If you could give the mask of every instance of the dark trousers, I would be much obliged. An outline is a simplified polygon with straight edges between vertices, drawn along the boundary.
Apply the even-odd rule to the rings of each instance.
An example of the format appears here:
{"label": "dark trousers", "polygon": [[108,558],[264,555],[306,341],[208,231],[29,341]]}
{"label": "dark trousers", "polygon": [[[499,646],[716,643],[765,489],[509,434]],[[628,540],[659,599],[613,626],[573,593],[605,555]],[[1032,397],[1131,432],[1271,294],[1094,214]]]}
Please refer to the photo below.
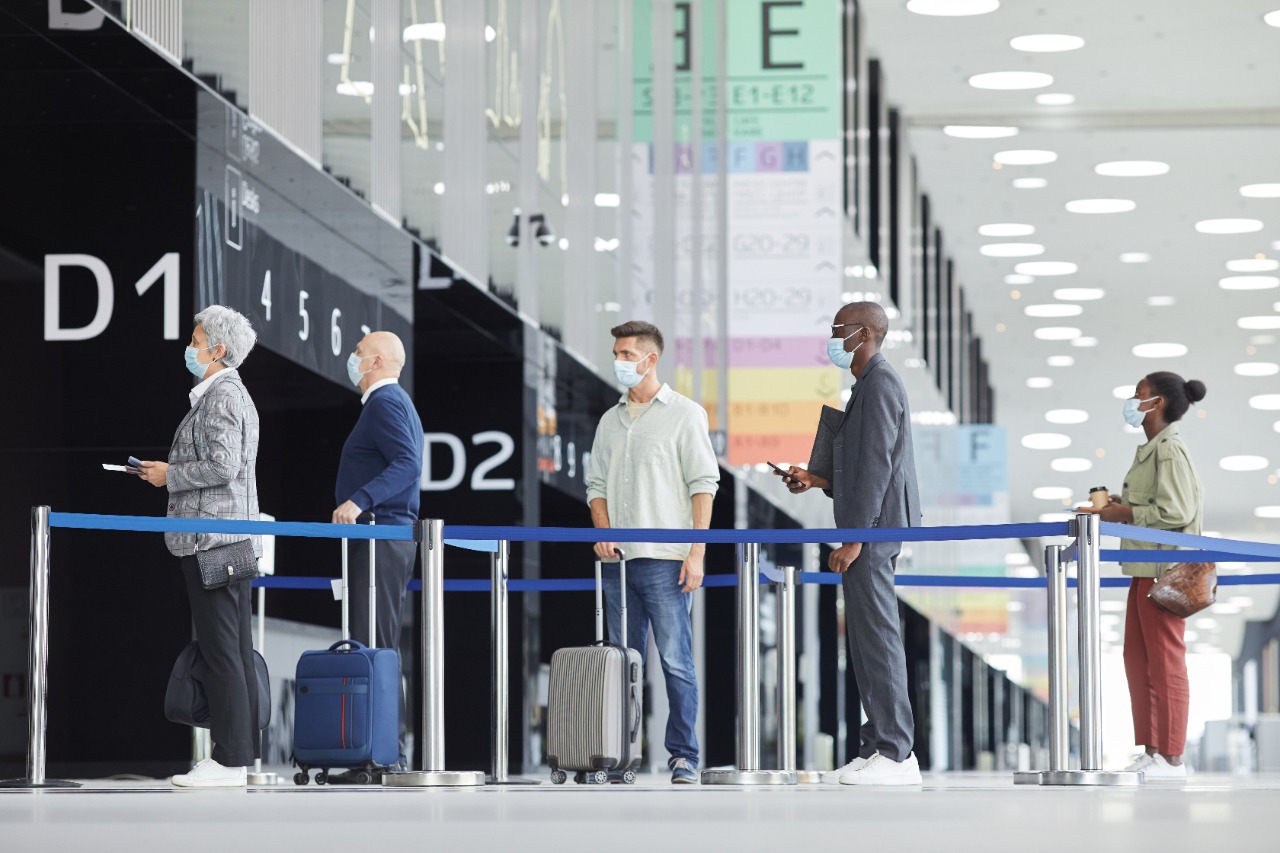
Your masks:
{"label": "dark trousers", "polygon": [[221,765],[229,767],[250,766],[261,754],[260,734],[256,727],[258,716],[258,691],[253,657],[251,619],[251,585],[246,581],[211,590],[203,589],[195,555],[180,558],[196,635],[207,670],[203,683],[209,704],[211,738],[214,744],[211,757]]}
{"label": "dark trousers", "polygon": [[894,761],[904,761],[913,750],[914,721],[908,695],[905,651],[901,637],[898,604],[894,583],[896,559],[901,549],[900,543],[865,543],[857,560],[849,568],[842,579],[850,660],[867,720],[860,730],[859,756],[866,758],[877,752]]}
{"label": "dark trousers", "polygon": [[[399,650],[405,602],[408,598],[406,587],[413,574],[417,548],[415,542],[394,540],[350,540],[348,548],[348,586],[351,639],[369,645],[369,602],[368,577],[369,543],[373,542],[375,547],[376,595],[376,647]],[[405,739],[407,712],[402,673],[400,699],[400,761],[408,768]]]}

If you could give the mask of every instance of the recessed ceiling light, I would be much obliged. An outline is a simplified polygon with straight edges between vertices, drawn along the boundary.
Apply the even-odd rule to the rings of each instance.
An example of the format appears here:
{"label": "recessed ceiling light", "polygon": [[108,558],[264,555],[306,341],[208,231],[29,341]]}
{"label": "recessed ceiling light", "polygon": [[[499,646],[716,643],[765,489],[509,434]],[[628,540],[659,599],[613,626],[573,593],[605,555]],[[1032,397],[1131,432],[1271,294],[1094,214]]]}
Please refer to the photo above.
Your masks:
{"label": "recessed ceiling light", "polygon": [[1265,394],[1251,397],[1249,400],[1249,406],[1257,410],[1270,411],[1280,410],[1280,394]]}
{"label": "recessed ceiling light", "polygon": [[1050,261],[1033,261],[1020,263],[1015,265],[1015,271],[1020,274],[1035,276],[1053,276],[1075,274],[1078,270],[1078,266],[1072,262]]}
{"label": "recessed ceiling light", "polygon": [[1036,177],[1025,177],[1023,178],[1017,178],[1012,181],[1013,188],[1020,189],[1038,189],[1047,186],[1047,179]]}
{"label": "recessed ceiling light", "polygon": [[1239,191],[1242,196],[1254,198],[1273,198],[1280,197],[1280,183],[1261,183],[1242,186]]}
{"label": "recessed ceiling light", "polygon": [[1021,90],[1042,88],[1052,85],[1053,77],[1047,73],[1023,71],[1004,71],[979,74],[971,76],[968,81],[969,85],[975,88],[994,90]]}
{"label": "recessed ceiling light", "polygon": [[1095,168],[1095,172],[1100,175],[1107,176],[1134,177],[1163,175],[1170,170],[1169,164],[1159,161],[1114,161],[1098,164]]}
{"label": "recessed ceiling light", "polygon": [[1264,14],[1264,22],[1271,26],[1280,28],[1280,9]]}
{"label": "recessed ceiling light", "polygon": [[1225,277],[1219,280],[1219,287],[1225,290],[1255,290],[1272,289],[1280,286],[1280,278],[1273,276],[1237,276]]}
{"label": "recessed ceiling light", "polygon": [[595,193],[594,202],[597,207],[617,208],[620,204],[620,195],[616,193],[602,193]]}
{"label": "recessed ceiling light", "polygon": [[1051,341],[1071,340],[1080,336],[1082,330],[1072,327],[1042,327],[1035,330],[1034,335],[1037,339]]}
{"label": "recessed ceiling light", "polygon": [[1034,433],[1022,436],[1021,443],[1023,447],[1036,450],[1054,450],[1066,448],[1071,445],[1071,439],[1067,435],[1055,433]]}
{"label": "recessed ceiling light", "polygon": [[1133,355],[1140,358],[1174,358],[1185,356],[1188,351],[1188,346],[1178,343],[1160,342],[1135,345],[1132,349]]}
{"label": "recessed ceiling light", "polygon": [[1096,346],[1100,343],[1096,337],[1088,336],[1081,336],[1071,341],[1071,346],[1078,348],[1087,348]]}
{"label": "recessed ceiling light", "polygon": [[1061,288],[1053,291],[1053,298],[1064,301],[1090,301],[1102,299],[1105,295],[1105,291],[1100,288]]}
{"label": "recessed ceiling light", "polygon": [[1024,312],[1027,316],[1044,318],[1077,316],[1083,313],[1083,308],[1079,305],[1055,303],[1045,304],[1029,305],[1024,308]]}
{"label": "recessed ceiling light", "polygon": [[1068,487],[1041,486],[1033,489],[1032,495],[1035,499],[1042,500],[1052,500],[1059,501],[1070,498],[1074,492]]}
{"label": "recessed ceiling light", "polygon": [[1079,473],[1091,470],[1093,464],[1091,460],[1085,458],[1071,457],[1062,457],[1051,461],[1050,466],[1053,471],[1063,473]]}
{"label": "recessed ceiling light", "polygon": [[1015,37],[1010,40],[1010,46],[1014,49],[1027,52],[1060,52],[1074,50],[1083,47],[1085,42],[1083,38],[1077,36],[1058,34],[1037,34]]}
{"label": "recessed ceiling light", "polygon": [[1127,399],[1135,395],[1136,389],[1134,385],[1121,385],[1114,388],[1111,394],[1118,399]]}
{"label": "recessed ceiling light", "polygon": [[1250,455],[1233,455],[1219,459],[1219,465],[1223,470],[1236,472],[1245,471],[1255,471],[1267,468],[1269,463],[1265,457]]}
{"label": "recessed ceiling light", "polygon": [[1043,254],[1045,250],[1044,245],[1032,243],[995,243],[980,246],[979,250],[982,255],[990,257],[1028,257]]}
{"label": "recessed ceiling light", "polygon": [[1280,269],[1280,260],[1265,258],[1251,258],[1226,261],[1226,267],[1229,271],[1238,272],[1265,272]]}
{"label": "recessed ceiling light", "polygon": [[1146,304],[1151,307],[1168,307],[1177,303],[1175,297],[1169,296],[1152,296],[1147,298]]}
{"label": "recessed ceiling light", "polygon": [[1260,506],[1254,509],[1254,517],[1270,519],[1280,518],[1280,506]]}
{"label": "recessed ceiling light", "polygon": [[1068,212],[1087,214],[1103,214],[1133,211],[1136,207],[1135,201],[1124,199],[1080,199],[1067,202],[1065,207]]}
{"label": "recessed ceiling light", "polygon": [[1073,366],[1075,362],[1074,357],[1065,355],[1055,355],[1047,358],[1046,363],[1051,367],[1069,367]]}
{"label": "recessed ceiling light", "polygon": [[[1248,340],[1248,344],[1255,346],[1266,346],[1276,343],[1276,336],[1272,335],[1251,335]],[[1280,305],[1280,303],[1276,303],[1276,305]]]}
{"label": "recessed ceiling light", "polygon": [[1128,252],[1120,254],[1119,258],[1121,263],[1145,263],[1149,262],[1151,258],[1150,254],[1141,252]]}
{"label": "recessed ceiling light", "polygon": [[1247,233],[1261,230],[1265,226],[1260,220],[1240,218],[1230,218],[1226,219],[1212,219],[1195,222],[1196,231],[1209,234],[1226,234]]}
{"label": "recessed ceiling light", "polygon": [[959,125],[948,125],[943,128],[944,134],[955,138],[974,139],[983,139],[1002,138],[1016,136],[1019,131],[1017,127],[1007,126]]}
{"label": "recessed ceiling light", "polygon": [[1237,320],[1237,324],[1239,328],[1249,330],[1267,330],[1280,329],[1280,316],[1272,315],[1262,315],[1260,316],[1250,316],[1242,317]]}
{"label": "recessed ceiling light", "polygon": [[1046,150],[1026,149],[999,151],[992,157],[995,161],[1003,165],[1041,165],[1051,163],[1057,160],[1058,156],[1055,152]]}
{"label": "recessed ceiling light", "polygon": [[988,237],[1021,237],[1033,235],[1036,228],[1030,224],[1012,223],[991,223],[979,226],[978,231],[980,235]]}
{"label": "recessed ceiling light", "polygon": [[347,62],[347,54],[343,53],[329,53],[326,58],[327,63],[331,65],[341,65]]}
{"label": "recessed ceiling light", "polygon": [[1086,422],[1089,418],[1088,412],[1078,409],[1055,409],[1047,412],[1045,416],[1046,421],[1056,424],[1077,424]]}
{"label": "recessed ceiling light", "polygon": [[1063,93],[1043,93],[1036,95],[1035,99],[1037,104],[1045,106],[1065,106],[1073,104],[1076,99],[1074,95]]}
{"label": "recessed ceiling light", "polygon": [[1052,379],[1048,377],[1031,377],[1026,380],[1026,386],[1031,389],[1046,389],[1052,387],[1053,383]]}
{"label": "recessed ceiling light", "polygon": [[999,9],[999,0],[908,0],[907,10],[917,14],[931,16],[968,16],[985,14]]}
{"label": "recessed ceiling light", "polygon": [[1034,278],[1030,276],[1018,274],[1009,274],[1004,277],[1004,282],[1009,285],[1026,285],[1034,282]]}

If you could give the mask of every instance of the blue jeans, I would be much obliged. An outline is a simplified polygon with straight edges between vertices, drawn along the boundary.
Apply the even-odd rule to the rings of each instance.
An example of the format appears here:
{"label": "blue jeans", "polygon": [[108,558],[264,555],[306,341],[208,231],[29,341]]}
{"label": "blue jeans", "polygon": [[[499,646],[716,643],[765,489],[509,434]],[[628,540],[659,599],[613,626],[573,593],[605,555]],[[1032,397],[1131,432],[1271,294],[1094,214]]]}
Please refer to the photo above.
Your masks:
{"label": "blue jeans", "polygon": [[[672,759],[685,758],[694,769],[698,766],[699,752],[696,733],[698,687],[693,658],[691,618],[692,594],[681,592],[678,582],[682,561],[639,558],[627,562],[628,646],[646,654],[648,630],[651,624],[664,674],[669,703],[669,714],[664,745]],[[620,600],[620,574],[616,563],[608,563],[602,568],[609,641],[619,645],[621,627]]]}

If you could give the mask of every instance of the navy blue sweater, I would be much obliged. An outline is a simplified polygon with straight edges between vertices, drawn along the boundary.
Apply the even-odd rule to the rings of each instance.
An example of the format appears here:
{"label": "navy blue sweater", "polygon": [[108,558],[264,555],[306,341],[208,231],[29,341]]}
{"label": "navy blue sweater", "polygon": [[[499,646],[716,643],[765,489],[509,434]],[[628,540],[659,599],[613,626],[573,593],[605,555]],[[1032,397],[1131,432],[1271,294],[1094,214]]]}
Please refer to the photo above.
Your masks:
{"label": "navy blue sweater", "polygon": [[377,389],[364,404],[360,417],[344,445],[338,471],[335,489],[336,505],[350,500],[364,511],[374,511],[377,524],[413,524],[418,517],[424,442],[423,428],[411,398],[398,384],[390,384]]}

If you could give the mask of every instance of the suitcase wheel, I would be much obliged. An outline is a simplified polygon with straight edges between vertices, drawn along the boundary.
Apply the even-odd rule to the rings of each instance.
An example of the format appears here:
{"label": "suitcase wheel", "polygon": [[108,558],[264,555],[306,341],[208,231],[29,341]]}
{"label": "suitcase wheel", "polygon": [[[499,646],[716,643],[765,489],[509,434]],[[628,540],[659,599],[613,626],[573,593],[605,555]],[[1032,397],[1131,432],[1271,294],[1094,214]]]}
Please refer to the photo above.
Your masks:
{"label": "suitcase wheel", "polygon": [[355,783],[363,785],[371,784],[373,780],[372,773],[367,770],[359,770],[355,776]]}
{"label": "suitcase wheel", "polygon": [[626,784],[634,784],[636,780],[636,774],[634,770],[628,769],[623,774],[623,782]]}
{"label": "suitcase wheel", "polygon": [[603,770],[598,770],[588,775],[590,780],[593,784],[603,785],[608,783],[608,772]]}
{"label": "suitcase wheel", "polygon": [[296,772],[293,778],[295,785],[304,786],[308,784],[310,780],[309,772]]}
{"label": "suitcase wheel", "polygon": [[328,775],[326,770],[321,770],[316,773],[315,779],[316,785],[325,785],[328,781]]}
{"label": "suitcase wheel", "polygon": [[567,774],[562,770],[556,769],[551,772],[551,782],[556,785],[564,784],[567,780]]}

